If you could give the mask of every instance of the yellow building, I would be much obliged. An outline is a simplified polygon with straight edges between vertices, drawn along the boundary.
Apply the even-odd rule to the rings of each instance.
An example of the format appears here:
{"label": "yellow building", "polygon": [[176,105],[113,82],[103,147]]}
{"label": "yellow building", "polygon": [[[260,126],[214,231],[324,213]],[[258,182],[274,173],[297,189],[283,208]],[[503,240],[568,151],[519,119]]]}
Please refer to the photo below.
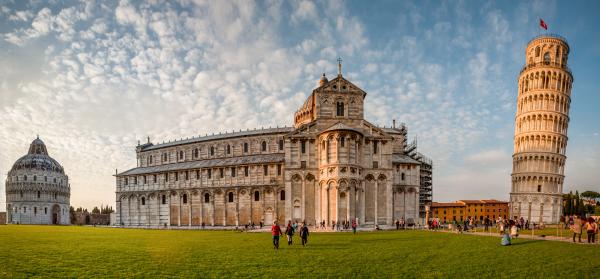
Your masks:
{"label": "yellow building", "polygon": [[506,219],[508,215],[508,202],[500,201],[491,199],[489,200],[460,200],[450,203],[441,203],[433,202],[431,206],[432,214],[432,218],[438,218],[441,222],[461,221],[473,217],[477,220],[483,220],[487,217],[495,221],[499,217]]}

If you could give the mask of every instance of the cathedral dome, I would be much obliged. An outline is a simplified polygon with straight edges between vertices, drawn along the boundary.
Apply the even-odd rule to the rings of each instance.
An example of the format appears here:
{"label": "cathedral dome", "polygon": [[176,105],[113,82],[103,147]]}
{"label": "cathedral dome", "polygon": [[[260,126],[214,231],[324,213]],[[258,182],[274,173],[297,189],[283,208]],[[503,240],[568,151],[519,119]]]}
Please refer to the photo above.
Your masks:
{"label": "cathedral dome", "polygon": [[37,138],[30,144],[29,153],[17,160],[13,165],[11,171],[22,170],[31,170],[35,169],[45,171],[51,171],[60,173],[64,175],[64,170],[62,166],[55,160],[49,156],[45,145],[43,141]]}

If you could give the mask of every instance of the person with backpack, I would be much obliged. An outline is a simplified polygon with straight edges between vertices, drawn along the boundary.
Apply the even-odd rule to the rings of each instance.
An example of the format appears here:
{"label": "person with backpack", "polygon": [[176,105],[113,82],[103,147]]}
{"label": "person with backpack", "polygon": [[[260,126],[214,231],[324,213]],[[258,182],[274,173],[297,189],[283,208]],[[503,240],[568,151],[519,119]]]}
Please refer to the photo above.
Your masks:
{"label": "person with backpack", "polygon": [[307,243],[308,238],[309,234],[308,225],[307,227],[306,223],[303,223],[300,231],[300,235],[302,244],[304,247]]}
{"label": "person with backpack", "polygon": [[287,227],[286,226],[286,231],[285,233],[287,237],[288,245],[292,245],[292,237],[294,233],[294,231],[293,227],[291,223],[291,221],[289,221]]}

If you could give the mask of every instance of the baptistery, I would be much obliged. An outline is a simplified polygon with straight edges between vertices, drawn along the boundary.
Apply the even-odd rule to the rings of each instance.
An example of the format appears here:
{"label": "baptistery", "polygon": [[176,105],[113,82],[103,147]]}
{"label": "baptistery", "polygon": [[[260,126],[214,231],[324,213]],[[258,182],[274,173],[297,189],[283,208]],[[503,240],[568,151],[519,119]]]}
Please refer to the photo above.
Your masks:
{"label": "baptistery", "polygon": [[63,167],[55,160],[48,155],[47,149],[43,141],[38,136],[30,145],[28,153],[16,161],[9,172],[6,183],[7,223],[18,224],[70,224],[70,187],[68,177],[65,173]]}

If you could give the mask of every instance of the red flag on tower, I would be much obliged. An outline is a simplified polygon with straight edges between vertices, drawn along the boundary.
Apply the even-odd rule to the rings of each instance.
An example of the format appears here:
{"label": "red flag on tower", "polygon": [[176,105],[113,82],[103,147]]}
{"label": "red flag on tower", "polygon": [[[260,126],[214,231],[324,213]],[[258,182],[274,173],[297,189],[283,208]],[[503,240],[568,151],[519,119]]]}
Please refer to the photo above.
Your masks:
{"label": "red flag on tower", "polygon": [[546,30],[548,29],[548,28],[547,24],[543,21],[544,20],[540,18],[540,26]]}

